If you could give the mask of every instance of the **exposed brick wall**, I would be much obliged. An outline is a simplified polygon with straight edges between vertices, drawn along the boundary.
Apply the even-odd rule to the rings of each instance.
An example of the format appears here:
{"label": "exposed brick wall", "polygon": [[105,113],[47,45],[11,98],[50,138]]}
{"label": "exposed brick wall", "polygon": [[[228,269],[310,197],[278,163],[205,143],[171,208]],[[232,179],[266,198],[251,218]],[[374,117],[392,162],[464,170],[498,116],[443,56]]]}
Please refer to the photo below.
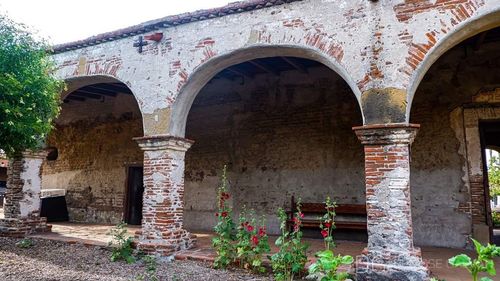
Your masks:
{"label": "exposed brick wall", "polygon": [[133,137],[142,136],[142,123],[135,102],[131,96],[119,97],[102,102],[89,100],[83,102],[72,102],[63,105],[61,115],[57,121],[56,128],[48,137],[47,145],[57,147],[59,154],[58,160],[52,161],[46,161],[43,168],[43,188],[62,188],[67,190],[67,199],[70,216],[70,220],[81,222],[108,223],[117,223],[123,219],[124,198],[126,193],[126,176],[127,164],[141,165],[143,156]]}
{"label": "exposed brick wall", "polygon": [[233,82],[223,79],[215,80],[206,86],[198,96],[190,112],[187,128],[187,137],[196,141],[186,154],[186,226],[190,229],[211,230],[215,222],[216,192],[222,167],[227,163],[234,208],[239,212],[245,206],[267,216],[269,230],[274,233],[279,232],[279,225],[275,214],[278,207],[289,206],[292,195],[302,198],[304,202],[323,202],[328,195],[340,203],[350,203],[365,204],[362,147],[350,127],[362,123],[360,111],[351,91],[342,79],[326,68],[309,69],[310,74],[301,74],[296,71],[283,73],[279,78],[261,74],[254,79],[246,79],[242,86],[239,80]]}

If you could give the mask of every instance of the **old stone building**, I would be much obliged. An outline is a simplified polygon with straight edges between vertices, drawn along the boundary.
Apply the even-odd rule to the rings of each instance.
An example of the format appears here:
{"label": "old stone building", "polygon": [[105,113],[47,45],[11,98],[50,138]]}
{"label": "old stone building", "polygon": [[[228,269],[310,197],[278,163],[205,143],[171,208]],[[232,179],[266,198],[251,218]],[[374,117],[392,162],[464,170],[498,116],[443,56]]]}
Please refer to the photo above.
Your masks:
{"label": "old stone building", "polygon": [[301,197],[304,202],[321,202],[329,195],[339,203],[367,204],[368,245],[355,264],[359,280],[428,280],[428,272],[416,245],[468,248],[471,237],[487,242],[492,238],[483,152],[485,147],[496,146],[500,115],[500,2],[496,0],[399,0],[368,1],[296,0],[253,0],[230,4],[225,7],[168,17],[54,47],[53,57],[57,65],[57,76],[66,81],[69,90],[61,94],[62,110],[47,144],[54,155],[43,163],[42,187],[66,189],[71,221],[115,223],[123,219],[132,224],[143,224],[138,236],[140,249],[166,255],[192,245],[194,240],[189,231],[210,230],[215,222],[215,197],[221,169],[227,163],[233,206],[237,212],[245,206],[265,215],[271,233],[279,231],[275,210],[289,204],[291,196]]}

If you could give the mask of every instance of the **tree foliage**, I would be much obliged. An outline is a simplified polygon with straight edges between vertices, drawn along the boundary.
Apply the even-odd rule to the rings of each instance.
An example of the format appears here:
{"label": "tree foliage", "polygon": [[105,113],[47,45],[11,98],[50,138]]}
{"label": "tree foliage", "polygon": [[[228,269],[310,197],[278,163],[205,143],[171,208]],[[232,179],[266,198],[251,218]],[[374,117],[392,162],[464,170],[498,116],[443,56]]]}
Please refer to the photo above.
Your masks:
{"label": "tree foliage", "polygon": [[0,15],[0,146],[10,158],[27,149],[37,149],[42,145],[46,136],[52,128],[52,122],[59,112],[59,94],[64,84],[52,76],[53,66],[47,52],[47,45],[44,41],[35,39],[25,26],[16,23],[4,16]]}
{"label": "tree foliage", "polygon": [[490,194],[492,197],[496,196],[500,196],[500,158],[498,157],[491,157],[489,162],[488,169],[488,179],[490,191]]}

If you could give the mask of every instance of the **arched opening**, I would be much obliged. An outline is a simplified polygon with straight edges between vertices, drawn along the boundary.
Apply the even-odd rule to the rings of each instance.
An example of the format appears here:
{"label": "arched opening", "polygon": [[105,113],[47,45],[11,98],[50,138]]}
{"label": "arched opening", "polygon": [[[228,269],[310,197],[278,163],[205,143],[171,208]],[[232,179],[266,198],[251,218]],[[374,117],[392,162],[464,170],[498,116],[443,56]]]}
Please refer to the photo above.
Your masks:
{"label": "arched opening", "polygon": [[[276,235],[279,231],[279,223],[275,213],[280,206],[290,210],[292,197],[301,198],[303,203],[322,203],[328,195],[339,204],[348,204],[365,207],[364,166],[363,148],[351,128],[362,123],[362,117],[356,97],[348,83],[337,73],[317,60],[307,59],[284,52],[281,56],[276,53],[263,57],[247,59],[231,64],[221,62],[212,75],[203,78],[209,82],[201,86],[188,111],[185,134],[187,138],[196,141],[186,154],[184,224],[189,231],[211,231],[216,221],[216,193],[223,166],[227,165],[232,204],[237,216],[244,208],[255,210],[258,216],[265,216],[269,233]],[[361,240],[366,238],[366,230],[359,231],[339,230],[338,238],[356,237]],[[338,219],[354,220],[366,226],[366,217],[343,217],[340,213]],[[306,230],[312,235],[320,234],[316,228]]]}
{"label": "arched opening", "polygon": [[[425,75],[417,89],[411,110],[410,122],[421,124],[421,129],[412,147],[412,164],[411,177],[414,231],[416,244],[462,248],[470,244],[470,236],[484,243],[492,240],[492,229],[491,214],[484,162],[485,137],[482,133],[481,123],[500,118],[500,33],[500,28],[485,29],[476,30],[474,25],[469,28],[470,33],[465,33],[466,27],[459,34],[462,39],[469,37],[440,56]],[[448,41],[442,44],[450,48]],[[500,124],[496,123],[492,125],[499,128]],[[496,25],[500,24],[497,17]]]}
{"label": "arched opening", "polygon": [[[67,91],[62,94],[62,103],[60,116],[55,120],[54,129],[47,139],[47,146],[58,152],[56,157],[49,153],[50,159],[44,162],[42,176],[42,213],[44,213],[44,197],[52,198],[56,195],[65,195],[70,222],[116,224],[124,220],[132,224],[140,224],[142,189],[142,173],[143,153],[132,138],[143,135],[142,115],[137,102],[131,90],[124,84],[114,78],[97,76],[71,79],[67,81]],[[45,206],[52,212],[58,208],[64,212],[60,202],[53,206]],[[53,214],[53,220],[64,219],[64,215]],[[45,199],[50,204],[57,199]]]}

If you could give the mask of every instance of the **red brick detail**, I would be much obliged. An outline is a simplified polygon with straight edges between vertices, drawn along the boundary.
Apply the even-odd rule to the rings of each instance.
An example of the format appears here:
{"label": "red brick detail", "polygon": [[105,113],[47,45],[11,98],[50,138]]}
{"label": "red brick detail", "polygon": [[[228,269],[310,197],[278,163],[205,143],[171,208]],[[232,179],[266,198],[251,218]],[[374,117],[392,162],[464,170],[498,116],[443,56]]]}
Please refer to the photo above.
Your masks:
{"label": "red brick detail", "polygon": [[433,10],[437,10],[441,13],[451,11],[454,16],[456,21],[460,22],[470,17],[480,6],[484,5],[484,0],[415,0],[404,0],[406,1],[393,7],[399,22],[407,22],[415,15]]}
{"label": "red brick detail", "polygon": [[[108,75],[116,77],[117,71],[122,67],[122,61],[121,57],[117,56],[113,56],[108,58],[97,57],[86,61],[84,73],[80,73],[79,63],[77,62],[72,63],[68,62],[75,67],[72,74],[73,76],[84,75]],[[61,67],[65,67],[64,63]]]}
{"label": "red brick detail", "polygon": [[438,36],[446,34],[455,26],[470,18],[476,11],[480,7],[484,5],[484,0],[439,0],[435,1],[425,0],[405,0],[405,3],[399,4],[394,7],[394,11],[396,12],[396,16],[400,22],[407,22],[415,15],[433,10],[443,13],[451,13],[453,16],[449,23],[442,20],[440,29],[430,31],[425,34],[428,40],[424,43],[415,43],[412,36],[407,30],[399,34],[399,38],[402,42],[407,44],[409,47],[408,55],[406,59],[406,66],[399,70],[408,77],[412,75],[414,71],[421,63],[427,54],[438,42]]}
{"label": "red brick detail", "polygon": [[316,48],[322,51],[332,58],[336,59],[336,61],[340,63],[343,59],[344,53],[342,46],[332,41],[326,33],[321,33],[315,32],[313,33],[307,33],[305,37],[306,43],[308,45]]}

